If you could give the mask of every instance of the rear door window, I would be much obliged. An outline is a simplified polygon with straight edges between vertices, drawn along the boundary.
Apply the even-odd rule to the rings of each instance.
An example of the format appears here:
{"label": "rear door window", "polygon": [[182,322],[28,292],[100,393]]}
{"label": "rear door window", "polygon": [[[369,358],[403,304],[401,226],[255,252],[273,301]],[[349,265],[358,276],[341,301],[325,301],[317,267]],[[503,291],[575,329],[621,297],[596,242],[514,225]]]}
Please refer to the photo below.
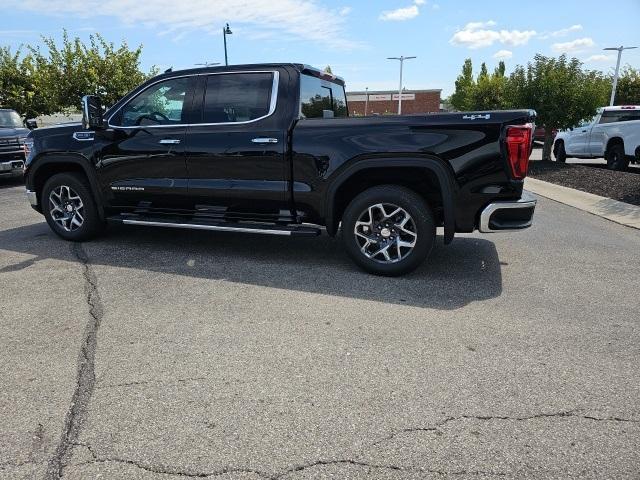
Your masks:
{"label": "rear door window", "polygon": [[202,123],[238,123],[252,121],[268,116],[272,111],[272,100],[275,72],[256,72],[254,73],[234,73],[209,75],[207,79],[202,116]]}
{"label": "rear door window", "polygon": [[347,105],[345,95],[344,86],[309,75],[303,74],[300,77],[301,86],[300,97],[300,115],[304,118],[324,118],[324,111],[332,112],[334,117],[347,117]]}

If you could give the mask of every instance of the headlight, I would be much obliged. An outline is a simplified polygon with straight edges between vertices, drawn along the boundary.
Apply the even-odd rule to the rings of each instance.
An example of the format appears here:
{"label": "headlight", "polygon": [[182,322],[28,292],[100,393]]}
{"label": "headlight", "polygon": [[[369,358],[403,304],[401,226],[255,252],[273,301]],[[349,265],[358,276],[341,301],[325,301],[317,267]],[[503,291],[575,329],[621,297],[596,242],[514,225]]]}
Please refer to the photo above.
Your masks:
{"label": "headlight", "polygon": [[22,144],[23,149],[26,160],[28,158],[32,150],[34,142],[30,139],[26,138],[19,140]]}

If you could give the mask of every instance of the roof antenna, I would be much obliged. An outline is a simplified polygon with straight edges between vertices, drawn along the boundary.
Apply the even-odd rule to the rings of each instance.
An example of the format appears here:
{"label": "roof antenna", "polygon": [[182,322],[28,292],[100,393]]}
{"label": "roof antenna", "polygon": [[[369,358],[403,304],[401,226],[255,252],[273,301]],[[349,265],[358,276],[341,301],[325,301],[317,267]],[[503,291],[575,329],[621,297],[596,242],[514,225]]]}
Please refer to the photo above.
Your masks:
{"label": "roof antenna", "polygon": [[164,73],[168,73],[172,72],[172,67],[170,67],[164,71]]}

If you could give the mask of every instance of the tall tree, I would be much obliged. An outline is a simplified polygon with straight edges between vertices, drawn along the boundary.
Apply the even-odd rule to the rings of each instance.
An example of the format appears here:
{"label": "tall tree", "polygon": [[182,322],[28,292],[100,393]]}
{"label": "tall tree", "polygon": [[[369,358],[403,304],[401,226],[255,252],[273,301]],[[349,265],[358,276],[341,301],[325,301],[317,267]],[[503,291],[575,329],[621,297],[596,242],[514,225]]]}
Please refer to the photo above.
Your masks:
{"label": "tall tree", "polygon": [[15,109],[26,117],[79,110],[81,97],[86,94],[97,94],[102,96],[105,105],[111,105],[129,91],[150,76],[156,73],[154,68],[148,75],[141,71],[140,66],[141,47],[131,50],[125,42],[117,47],[98,34],[90,36],[88,45],[84,43],[78,38],[70,39],[66,31],[64,31],[61,46],[52,38],[43,37],[43,46],[27,47],[25,55],[21,49],[14,53],[7,47],[0,47],[0,104]]}
{"label": "tall tree", "polygon": [[324,70],[324,72],[328,73],[329,74],[333,74],[333,73],[331,69],[330,65],[327,65]]}
{"label": "tall tree", "polygon": [[476,84],[473,75],[473,70],[472,61],[469,57],[464,63],[461,74],[457,78],[455,82],[455,92],[450,96],[449,101],[454,108],[460,111],[471,110],[473,109],[473,94]]}
{"label": "tall tree", "polygon": [[631,67],[628,64],[619,78],[615,100],[615,105],[640,105],[640,71]]}
{"label": "tall tree", "polygon": [[564,54],[558,58],[547,57],[539,54],[526,67],[518,66],[509,78],[507,91],[510,103],[515,108],[534,108],[538,114],[536,123],[543,126],[546,131],[543,152],[543,160],[550,160],[553,141],[552,130],[570,128],[595,114],[598,107],[606,104],[607,91],[602,73],[583,69],[580,61],[574,58],[569,60]]}

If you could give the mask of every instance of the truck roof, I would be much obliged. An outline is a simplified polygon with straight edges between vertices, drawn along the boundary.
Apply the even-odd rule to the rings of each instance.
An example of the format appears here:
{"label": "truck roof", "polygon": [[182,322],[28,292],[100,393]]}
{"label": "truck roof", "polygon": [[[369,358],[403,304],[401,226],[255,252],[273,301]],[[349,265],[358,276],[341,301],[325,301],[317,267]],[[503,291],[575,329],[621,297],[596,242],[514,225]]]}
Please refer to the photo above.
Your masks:
{"label": "truck roof", "polygon": [[168,77],[176,75],[193,74],[193,75],[206,73],[242,71],[253,70],[269,69],[287,67],[294,68],[300,72],[335,82],[344,86],[345,83],[343,78],[324,71],[318,68],[306,64],[296,63],[260,63],[256,64],[243,64],[224,66],[207,66],[188,69],[176,70],[170,70],[160,74],[156,78]]}
{"label": "truck roof", "polygon": [[638,105],[621,105],[619,106],[611,106],[603,107],[602,111],[612,111],[631,110],[640,110],[640,106]]}

